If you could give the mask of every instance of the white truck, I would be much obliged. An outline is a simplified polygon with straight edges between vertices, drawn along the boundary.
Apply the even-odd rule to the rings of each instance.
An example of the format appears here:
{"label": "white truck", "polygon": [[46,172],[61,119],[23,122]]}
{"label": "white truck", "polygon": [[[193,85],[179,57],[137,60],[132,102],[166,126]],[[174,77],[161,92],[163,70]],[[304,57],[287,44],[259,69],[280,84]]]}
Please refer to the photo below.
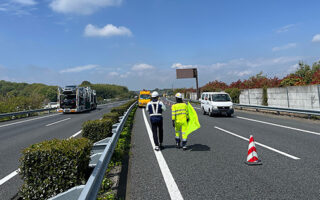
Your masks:
{"label": "white truck", "polygon": [[96,109],[97,105],[96,91],[91,89],[90,87],[89,87],[67,86],[63,88],[59,87],[58,90],[58,99],[59,105],[58,112],[69,113],[75,113],[93,110]]}

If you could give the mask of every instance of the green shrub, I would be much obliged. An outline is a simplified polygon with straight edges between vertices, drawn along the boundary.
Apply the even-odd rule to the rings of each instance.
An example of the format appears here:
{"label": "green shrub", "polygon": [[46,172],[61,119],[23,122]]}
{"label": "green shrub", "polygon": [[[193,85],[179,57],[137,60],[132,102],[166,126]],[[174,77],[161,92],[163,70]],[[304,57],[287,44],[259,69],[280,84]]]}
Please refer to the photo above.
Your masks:
{"label": "green shrub", "polygon": [[121,105],[123,106],[120,106],[112,108],[111,112],[113,112],[118,113],[121,117],[127,109],[127,106],[125,105]]}
{"label": "green shrub", "polygon": [[232,99],[233,103],[239,103],[239,99],[241,91],[237,88],[229,88],[224,91],[229,94]]}
{"label": "green shrub", "polygon": [[20,192],[23,199],[47,199],[71,188],[77,185],[85,184],[87,174],[89,169],[90,153],[92,147],[92,143],[88,139],[82,138],[77,139],[73,138],[74,139],[62,140],[58,140],[56,139],[35,144],[23,150],[21,160],[20,173],[24,182]]}
{"label": "green shrub", "polygon": [[97,142],[98,141],[106,138],[112,136],[112,120],[108,119],[103,119],[101,120],[90,120],[83,123],[82,128],[82,136],[89,139],[93,142]]}
{"label": "green shrub", "polygon": [[263,100],[262,105],[267,106],[268,106],[268,100],[267,87],[263,87]]}
{"label": "green shrub", "polygon": [[119,123],[119,118],[121,115],[117,112],[111,112],[103,115],[103,119],[107,119],[112,121],[113,124],[117,123],[118,121]]}

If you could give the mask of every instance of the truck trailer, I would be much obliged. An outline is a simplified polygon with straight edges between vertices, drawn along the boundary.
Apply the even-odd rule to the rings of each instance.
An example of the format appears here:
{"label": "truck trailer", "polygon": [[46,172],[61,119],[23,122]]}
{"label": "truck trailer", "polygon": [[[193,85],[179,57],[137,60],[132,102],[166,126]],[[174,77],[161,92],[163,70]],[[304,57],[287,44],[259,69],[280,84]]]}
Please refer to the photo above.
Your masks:
{"label": "truck trailer", "polygon": [[88,111],[96,109],[97,105],[96,91],[91,89],[90,87],[80,87],[72,85],[73,86],[67,86],[63,88],[61,87],[58,88],[58,99],[59,105],[58,112],[67,113],[76,113]]}

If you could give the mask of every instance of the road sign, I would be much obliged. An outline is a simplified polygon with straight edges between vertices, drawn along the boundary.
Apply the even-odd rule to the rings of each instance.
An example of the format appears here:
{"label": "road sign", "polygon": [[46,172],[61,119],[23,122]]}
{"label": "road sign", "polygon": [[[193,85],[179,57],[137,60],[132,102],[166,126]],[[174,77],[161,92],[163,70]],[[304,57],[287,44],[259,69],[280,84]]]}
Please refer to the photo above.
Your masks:
{"label": "road sign", "polygon": [[197,76],[197,68],[191,68],[187,69],[176,69],[176,77],[177,79],[190,78],[196,78]]}
{"label": "road sign", "polygon": [[198,85],[198,77],[197,68],[189,68],[187,69],[176,69],[176,77],[177,79],[192,78],[196,78],[197,97],[197,101],[200,97],[200,91]]}

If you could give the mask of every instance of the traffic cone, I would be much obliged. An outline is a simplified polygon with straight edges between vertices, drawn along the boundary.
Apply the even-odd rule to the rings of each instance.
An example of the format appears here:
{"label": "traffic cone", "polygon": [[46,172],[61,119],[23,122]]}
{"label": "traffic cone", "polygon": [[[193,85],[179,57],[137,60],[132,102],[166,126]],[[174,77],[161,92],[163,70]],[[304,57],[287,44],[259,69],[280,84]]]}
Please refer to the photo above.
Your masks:
{"label": "traffic cone", "polygon": [[258,155],[256,151],[255,143],[252,135],[250,135],[249,144],[248,148],[247,161],[245,163],[249,165],[262,165],[262,164],[261,160],[258,159]]}

